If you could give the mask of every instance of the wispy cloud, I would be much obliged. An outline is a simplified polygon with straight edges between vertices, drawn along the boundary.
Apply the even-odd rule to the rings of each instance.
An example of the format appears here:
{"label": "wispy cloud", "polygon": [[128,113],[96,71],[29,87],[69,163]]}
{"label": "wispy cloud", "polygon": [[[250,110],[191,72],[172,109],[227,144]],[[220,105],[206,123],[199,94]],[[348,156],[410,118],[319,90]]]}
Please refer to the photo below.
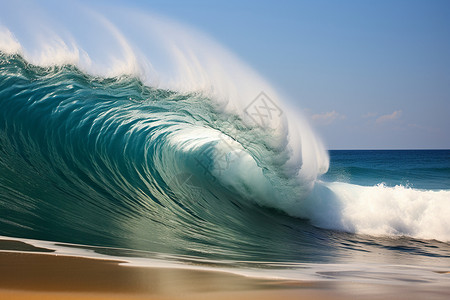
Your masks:
{"label": "wispy cloud", "polygon": [[382,115],[375,120],[376,123],[379,124],[394,120],[401,118],[402,112],[401,110],[397,110],[390,114]]}
{"label": "wispy cloud", "polygon": [[322,125],[328,125],[332,123],[336,120],[342,120],[346,118],[346,117],[347,116],[340,114],[334,110],[332,111],[319,114],[313,114],[311,117],[312,120],[316,123]]}

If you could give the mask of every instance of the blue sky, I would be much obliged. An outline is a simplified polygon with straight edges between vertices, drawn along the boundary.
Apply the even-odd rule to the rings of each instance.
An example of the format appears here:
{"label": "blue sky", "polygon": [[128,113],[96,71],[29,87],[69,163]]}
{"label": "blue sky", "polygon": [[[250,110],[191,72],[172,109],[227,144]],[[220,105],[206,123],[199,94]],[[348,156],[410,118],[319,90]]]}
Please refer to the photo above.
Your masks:
{"label": "blue sky", "polygon": [[133,5],[153,11],[191,25],[213,37],[249,64],[290,98],[291,102],[303,110],[330,149],[378,148],[450,148],[450,41],[450,1],[400,1],[396,0],[384,1],[212,1],[167,1],[136,1]]}
{"label": "blue sky", "polygon": [[331,1],[284,1],[206,0],[184,1],[165,0],[155,1],[124,1],[114,0],[105,3],[115,2],[153,12],[192,26],[209,35],[245,61],[288,97],[289,101],[302,110],[330,149],[373,149],[450,148],[450,12],[450,1],[425,0]]}

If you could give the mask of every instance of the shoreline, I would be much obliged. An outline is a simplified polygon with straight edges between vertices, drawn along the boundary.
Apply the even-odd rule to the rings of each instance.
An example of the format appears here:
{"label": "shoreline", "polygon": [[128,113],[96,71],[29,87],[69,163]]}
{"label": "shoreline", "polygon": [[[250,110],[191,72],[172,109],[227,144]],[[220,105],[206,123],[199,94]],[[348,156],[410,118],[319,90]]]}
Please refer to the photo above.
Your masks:
{"label": "shoreline", "polygon": [[114,257],[108,258],[72,256],[14,239],[9,240],[4,238],[0,240],[0,299],[20,300],[63,299],[83,300],[124,299],[174,299],[237,299],[260,300],[271,299],[301,299],[338,300],[354,297],[361,299],[381,299],[392,298],[409,300],[418,299],[448,299],[450,295],[450,288],[442,286],[411,281],[407,284],[364,283],[351,280],[309,281],[251,277],[221,270],[186,268],[179,266],[164,267],[158,266],[136,266],[127,264],[126,258]]}
{"label": "shoreline", "polygon": [[49,253],[0,252],[0,299],[20,300],[25,299],[57,299],[92,300],[115,299],[249,299],[304,299],[337,300],[355,297],[362,299],[378,299],[395,297],[397,299],[449,299],[450,289],[440,289],[412,284],[407,286],[357,283],[353,282],[313,282],[286,280],[274,280],[255,278],[217,271],[174,268],[124,266],[121,261],[90,258],[63,256]]}

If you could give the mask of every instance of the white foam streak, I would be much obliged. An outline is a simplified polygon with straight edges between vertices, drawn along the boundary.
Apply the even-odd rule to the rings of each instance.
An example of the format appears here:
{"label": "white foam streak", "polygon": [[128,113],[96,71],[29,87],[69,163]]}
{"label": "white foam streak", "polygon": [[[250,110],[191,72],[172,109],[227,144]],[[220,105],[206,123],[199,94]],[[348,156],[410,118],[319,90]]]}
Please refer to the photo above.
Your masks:
{"label": "white foam streak", "polygon": [[123,74],[129,75],[142,76],[144,77],[147,72],[146,67],[149,67],[149,62],[143,59],[139,62],[129,42],[116,26],[105,17],[95,12],[91,12],[95,19],[99,21],[103,25],[106,30],[113,38],[119,45],[122,53],[121,58],[111,54],[109,56],[110,64],[107,69],[102,72],[109,77],[115,77],[119,76]]}
{"label": "white foam streak", "polygon": [[26,55],[29,59],[32,64],[36,64],[44,66],[59,65],[72,64],[77,65],[80,61],[80,51],[73,42],[68,45],[64,40],[57,36],[52,36],[54,37],[43,38],[39,40],[40,47],[40,51],[33,55]]}

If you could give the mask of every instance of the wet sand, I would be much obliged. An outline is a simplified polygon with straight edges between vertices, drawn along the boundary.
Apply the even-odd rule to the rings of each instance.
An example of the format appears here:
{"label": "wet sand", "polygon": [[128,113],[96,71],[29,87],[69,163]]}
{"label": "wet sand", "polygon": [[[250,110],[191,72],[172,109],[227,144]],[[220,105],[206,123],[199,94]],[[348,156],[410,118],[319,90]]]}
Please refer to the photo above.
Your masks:
{"label": "wet sand", "polygon": [[64,256],[53,253],[36,253],[32,247],[25,247],[19,251],[0,251],[0,299],[20,300],[25,299],[74,299],[78,300],[125,299],[278,299],[347,299],[352,296],[361,299],[384,299],[388,298],[403,299],[447,299],[450,295],[450,291],[435,291],[421,287],[392,286],[346,282],[313,282],[274,280],[253,278],[217,271],[195,270],[189,269],[136,267],[120,265],[121,261]]}
{"label": "wet sand", "polygon": [[281,281],[250,278],[223,272],[169,268],[134,267],[119,265],[121,261],[62,256],[54,254],[43,254],[20,252],[0,252],[0,299],[140,299],[212,299],[227,299],[231,297],[237,299],[273,299],[281,296],[286,299],[302,299],[302,295],[308,298],[319,296],[319,299],[337,299],[332,294],[325,291],[317,292],[320,284],[296,281]]}

